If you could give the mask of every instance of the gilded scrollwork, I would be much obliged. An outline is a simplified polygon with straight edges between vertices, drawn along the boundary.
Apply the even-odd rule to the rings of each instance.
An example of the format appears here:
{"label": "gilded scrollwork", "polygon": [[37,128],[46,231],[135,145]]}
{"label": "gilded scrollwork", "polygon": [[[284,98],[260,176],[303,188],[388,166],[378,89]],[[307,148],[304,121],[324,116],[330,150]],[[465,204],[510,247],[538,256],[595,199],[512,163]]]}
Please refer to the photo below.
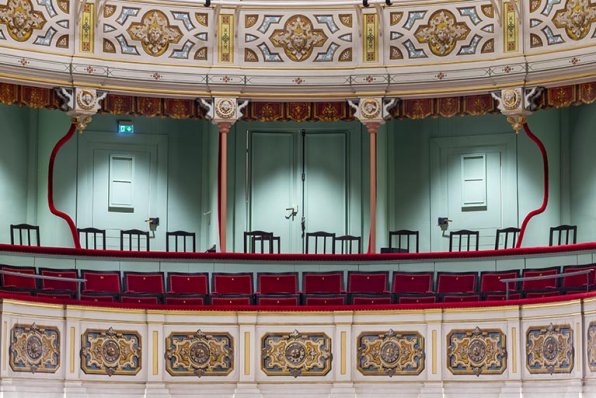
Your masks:
{"label": "gilded scrollwork", "polygon": [[35,29],[42,29],[47,21],[40,11],[34,11],[33,5],[30,0],[8,0],[7,5],[5,6],[0,6],[0,23],[5,24],[7,27],[8,34],[15,40],[19,42],[27,41],[31,36]]}
{"label": "gilded scrollwork", "polygon": [[489,329],[483,330],[477,327],[475,329],[453,330],[447,335],[447,366],[451,373],[455,375],[474,375],[479,376],[482,374],[502,374],[505,370],[507,365],[506,336],[500,329]]}
{"label": "gilded scrollwork", "polygon": [[552,323],[548,326],[538,326],[528,328],[526,335],[526,367],[531,374],[537,374],[570,373],[573,369],[574,361],[573,331],[570,325],[560,325],[554,326]]}
{"label": "gilded scrollwork", "polygon": [[170,25],[168,18],[164,13],[158,10],[149,10],[142,18],[141,23],[133,23],[127,30],[132,39],[140,41],[145,52],[150,55],[156,57],[161,55],[166,52],[170,43],[175,44],[179,42],[183,35],[181,31],[178,27]]}
{"label": "gilded scrollwork", "polygon": [[438,56],[445,56],[450,54],[454,49],[458,40],[465,40],[471,30],[466,23],[456,21],[456,17],[448,10],[443,9],[437,11],[430,16],[428,25],[421,25],[416,31],[415,36],[420,43],[427,43],[432,53]]}
{"label": "gilded scrollwork", "polygon": [[60,333],[57,327],[49,326],[39,326],[34,323],[30,325],[20,324],[16,324],[11,328],[10,359],[10,366],[12,370],[16,372],[47,373],[55,373],[60,366]]}
{"label": "gilded scrollwork", "polygon": [[184,332],[172,332],[166,339],[166,352],[165,356],[166,362],[166,369],[169,374],[173,376],[225,376],[231,373],[234,368],[234,361],[233,338],[229,333],[219,332],[207,334],[199,330],[194,333]]}
{"label": "gilded scrollwork", "polygon": [[567,0],[565,8],[556,12],[553,21],[554,25],[558,28],[564,28],[568,36],[574,40],[580,40],[586,37],[591,30],[592,23],[596,21],[596,4],[592,4],[589,0]]}
{"label": "gilded scrollwork", "polygon": [[296,62],[300,62],[308,59],[316,47],[322,47],[328,39],[322,29],[314,29],[313,24],[307,16],[303,15],[294,15],[286,21],[284,28],[276,30],[272,33],[270,39],[274,46],[283,48],[289,59]]}
{"label": "gilded scrollwork", "polygon": [[386,375],[390,377],[394,375],[418,375],[424,370],[425,364],[424,339],[418,332],[395,332],[391,329],[387,332],[364,332],[359,335],[357,339],[357,365],[358,371],[364,375]]}
{"label": "gilded scrollwork", "polygon": [[284,376],[291,375],[295,377],[302,376],[325,376],[331,369],[332,356],[331,349],[331,339],[324,333],[301,333],[296,330],[290,334],[280,333],[269,333],[263,336],[261,342],[261,357],[262,361],[261,366],[262,370],[266,375],[273,376]]}
{"label": "gilded scrollwork", "polygon": [[142,369],[142,338],[138,332],[134,331],[117,331],[112,328],[106,329],[88,329],[82,334],[81,351],[81,368],[85,374],[128,375],[135,375]]}
{"label": "gilded scrollwork", "polygon": [[588,327],[587,334],[588,339],[587,342],[587,360],[589,368],[591,372],[596,372],[596,322],[591,322]]}

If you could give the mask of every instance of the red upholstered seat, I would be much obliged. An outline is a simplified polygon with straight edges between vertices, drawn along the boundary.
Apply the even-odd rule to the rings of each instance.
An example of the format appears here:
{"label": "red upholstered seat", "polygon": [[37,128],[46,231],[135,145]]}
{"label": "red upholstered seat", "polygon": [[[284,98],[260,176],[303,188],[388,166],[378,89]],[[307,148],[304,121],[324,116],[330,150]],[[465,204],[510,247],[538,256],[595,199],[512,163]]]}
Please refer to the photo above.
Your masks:
{"label": "red upholstered seat", "polygon": [[267,295],[263,296],[261,295],[256,297],[257,305],[268,305],[291,306],[296,306],[300,304],[300,295],[296,294],[297,295],[281,296],[283,295],[277,296]]}
{"label": "red upholstered seat", "polygon": [[211,297],[211,304],[214,305],[230,306],[231,305],[235,306],[236,305],[252,305],[253,300],[251,295],[231,295],[229,296],[223,296]]}
{"label": "red upholstered seat", "polygon": [[454,294],[450,293],[442,296],[442,302],[446,303],[463,302],[468,302],[479,301],[481,297],[477,294]]}
{"label": "red upholstered seat", "polygon": [[124,272],[125,291],[129,293],[156,293],[160,294],[164,293],[164,276],[162,272],[145,273],[135,272]]}
{"label": "red upholstered seat", "polygon": [[0,293],[14,294],[18,295],[29,296],[34,296],[35,292],[31,289],[27,289],[13,288],[7,287],[9,288],[0,288]]}
{"label": "red upholstered seat", "polygon": [[212,273],[212,295],[233,294],[253,294],[253,273]]}
{"label": "red upholstered seat", "polygon": [[348,293],[389,293],[387,288],[389,276],[388,271],[370,272],[356,272],[352,271],[348,273]]}
{"label": "red upholstered seat", "polygon": [[437,278],[437,294],[448,293],[471,293],[476,292],[477,273],[455,273],[439,272]]}
{"label": "red upholstered seat", "polygon": [[[558,286],[558,278],[550,278],[548,279],[524,281],[523,280],[521,289],[524,291],[531,290],[535,290],[556,289]],[[555,275],[559,273],[560,267],[551,267],[550,268],[536,269],[527,269],[523,270],[522,277],[533,277],[540,276]]]}
{"label": "red upholstered seat", "polygon": [[[510,279],[519,277],[519,270],[509,270],[511,271],[489,272],[481,272],[480,288],[480,292],[506,292],[506,284],[500,281],[503,279]],[[519,282],[509,282],[509,292],[514,291],[518,289]]]}
{"label": "red upholstered seat", "polygon": [[[41,285],[43,290],[63,290],[76,291],[78,290],[78,286],[77,282],[73,281],[63,281],[55,280],[41,279]],[[57,277],[70,278],[74,279],[78,278],[78,273],[76,269],[63,269],[65,270],[58,269],[40,268],[39,271],[40,275],[44,276]]]}
{"label": "red upholstered seat", "polygon": [[37,293],[37,297],[47,298],[60,299],[74,299],[75,297],[75,292],[63,291],[55,291],[49,290],[47,291],[40,291]]}
{"label": "red upholstered seat", "polygon": [[298,293],[298,272],[292,272],[288,273],[257,273],[258,288],[256,294],[281,294],[285,293],[290,294],[294,294]]}
{"label": "red upholstered seat", "polygon": [[594,271],[589,274],[589,278],[587,275],[579,275],[567,276],[563,277],[562,286],[563,288],[578,287],[585,287],[589,279],[589,286],[592,290],[596,285],[596,264],[593,265],[579,266],[567,266],[563,268],[563,273],[569,273],[579,271],[592,269]]}
{"label": "red upholstered seat", "polygon": [[526,292],[525,294],[525,298],[537,298],[552,297],[559,296],[560,292],[557,290],[545,290],[541,291],[534,291]]}
{"label": "red upholstered seat", "polygon": [[346,299],[345,295],[325,295],[316,294],[312,295],[304,295],[304,305],[324,306],[325,305],[342,305],[346,304]]}
{"label": "red upholstered seat", "polygon": [[415,304],[436,303],[436,296],[432,295],[420,294],[421,295],[414,294],[409,295],[400,295],[396,296],[395,302],[398,304]]}
{"label": "red upholstered seat", "polygon": [[118,302],[119,300],[119,295],[111,294],[98,294],[100,293],[95,294],[91,293],[92,294],[81,294],[81,295],[80,299],[84,301],[101,302],[106,302],[111,303]]}
{"label": "red upholstered seat", "polygon": [[[36,289],[37,285],[37,282],[35,278],[27,277],[23,277],[12,275],[2,274],[2,286],[5,287],[27,289]],[[6,271],[15,272],[32,275],[36,275],[36,269],[33,267],[14,267],[2,265],[1,269]]]}
{"label": "red upholstered seat", "polygon": [[305,294],[313,294],[311,293],[320,294],[331,293],[336,294],[345,293],[343,286],[343,271],[335,271],[333,272],[319,272],[315,273],[307,272],[303,273],[303,290]]}
{"label": "red upholstered seat", "polygon": [[207,304],[206,298],[204,296],[184,295],[167,295],[165,298],[165,304],[170,305],[203,305]]}
{"label": "red upholstered seat", "polygon": [[[504,293],[488,293],[483,295],[484,300],[489,301],[503,301],[507,299],[506,294]],[[509,296],[509,300],[515,300],[523,298],[521,293],[512,293],[510,292]]]}
{"label": "red upholstered seat", "polygon": [[121,303],[144,304],[159,304],[161,303],[159,295],[153,294],[140,295],[132,294],[123,294],[121,298]]}
{"label": "red upholstered seat", "polygon": [[351,303],[355,305],[367,305],[388,304],[392,303],[392,295],[374,295],[356,294],[351,297]]}
{"label": "red upholstered seat", "polygon": [[393,287],[392,291],[395,293],[433,293],[432,283],[433,281],[433,272],[416,273],[398,272],[393,272]]}
{"label": "red upholstered seat", "polygon": [[205,295],[209,294],[208,278],[209,280],[208,273],[168,273],[167,277],[168,285],[168,293],[183,294],[200,294]]}
{"label": "red upholstered seat", "polygon": [[87,280],[83,283],[82,292],[106,292],[121,293],[121,280],[119,271],[101,271],[81,270],[81,278]]}

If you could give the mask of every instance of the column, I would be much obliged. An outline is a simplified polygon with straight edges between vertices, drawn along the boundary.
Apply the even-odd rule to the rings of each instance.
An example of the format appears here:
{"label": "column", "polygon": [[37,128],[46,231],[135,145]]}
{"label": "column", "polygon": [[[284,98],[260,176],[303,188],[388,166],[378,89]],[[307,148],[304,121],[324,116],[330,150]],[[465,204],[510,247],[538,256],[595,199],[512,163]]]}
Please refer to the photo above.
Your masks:
{"label": "column", "polygon": [[381,123],[379,122],[367,122],[363,124],[368,128],[370,143],[370,242],[369,253],[376,253],[376,215],[377,193],[377,133]]}
{"label": "column", "polygon": [[220,252],[226,252],[226,234],[227,212],[227,139],[232,123],[230,122],[221,122],[216,124],[218,125],[221,140],[220,157],[220,175],[219,179],[220,195],[220,212],[219,216],[220,236]]}

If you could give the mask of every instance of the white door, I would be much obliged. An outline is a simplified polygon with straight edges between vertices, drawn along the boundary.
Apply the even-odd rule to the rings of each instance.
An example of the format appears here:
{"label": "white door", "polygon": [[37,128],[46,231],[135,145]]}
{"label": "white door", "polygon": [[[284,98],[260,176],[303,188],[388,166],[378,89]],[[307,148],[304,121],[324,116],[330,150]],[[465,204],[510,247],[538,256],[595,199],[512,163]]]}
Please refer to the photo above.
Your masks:
{"label": "white door", "polygon": [[[494,249],[497,228],[518,227],[515,135],[511,134],[495,134],[493,135],[431,139],[431,251],[449,251],[449,234],[454,231],[465,229],[480,232],[480,250]],[[450,219],[447,230],[443,232],[438,225],[439,216]],[[459,240],[455,239],[454,250],[459,247]],[[466,243],[464,239],[462,250]]]}
{"label": "white door", "polygon": [[[106,230],[107,249],[120,250],[120,230],[137,229],[150,232],[150,247],[152,251],[165,251],[165,233],[167,229],[167,136],[157,135],[140,135],[124,136],[113,134],[86,132],[79,141],[79,171],[77,224],[79,228],[92,227]],[[160,225],[151,229],[146,219],[159,217]]]}

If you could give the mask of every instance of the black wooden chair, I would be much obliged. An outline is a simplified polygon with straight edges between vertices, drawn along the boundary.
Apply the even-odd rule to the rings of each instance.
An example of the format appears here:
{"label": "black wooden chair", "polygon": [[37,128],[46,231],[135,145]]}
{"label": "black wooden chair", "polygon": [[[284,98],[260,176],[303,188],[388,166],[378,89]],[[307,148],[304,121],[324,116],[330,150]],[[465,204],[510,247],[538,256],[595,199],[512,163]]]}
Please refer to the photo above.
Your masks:
{"label": "black wooden chair", "polygon": [[196,252],[196,233],[178,230],[173,232],[166,232],[166,251],[170,253],[170,241],[172,237],[174,241],[174,251],[177,252],[179,251],[179,246],[178,244],[179,240],[182,240],[182,246],[183,252],[187,252],[187,241],[190,237],[192,244],[192,252]]}
{"label": "black wooden chair", "polygon": [[322,239],[323,245],[323,249],[322,254],[327,254],[327,239],[331,239],[331,243],[330,246],[331,250],[331,254],[335,254],[335,247],[334,243],[336,235],[335,233],[330,233],[322,231],[317,231],[319,232],[306,233],[306,242],[305,253],[309,254],[309,242],[311,238],[314,238],[314,254],[318,254],[318,245],[319,239]]}
{"label": "black wooden chair", "polygon": [[339,254],[354,254],[354,243],[357,249],[355,254],[361,254],[361,237],[359,237],[348,235],[344,235],[340,236],[334,238],[334,242],[333,244],[334,250],[337,254],[337,244],[340,243],[340,249]]}
{"label": "black wooden chair", "polygon": [[[266,253],[265,248],[265,243],[268,242],[269,246],[268,253],[273,253],[273,246],[274,238],[273,233],[259,230],[244,232],[244,253],[256,253],[256,243],[260,241],[260,253]],[[278,246],[278,253],[279,251],[279,237],[277,238]]]}
{"label": "black wooden chair", "polygon": [[[32,225],[23,223],[23,224],[10,225],[10,233],[11,245],[15,245],[14,233],[18,232],[19,241],[18,245],[33,246],[40,246],[40,233],[39,226]],[[36,237],[35,244],[32,241],[31,232],[33,231]],[[27,238],[26,243],[24,243],[23,232],[26,232],[26,236]]]}
{"label": "black wooden chair", "polygon": [[80,240],[82,244],[84,237],[85,249],[91,249],[89,242],[89,236],[92,236],[93,249],[98,250],[98,235],[99,235],[101,245],[99,249],[106,250],[106,229],[99,229],[90,227],[88,228],[77,228],[77,232],[78,232]]}
{"label": "black wooden chair", "polygon": [[[410,238],[415,239],[415,245],[416,253],[419,253],[419,231],[415,231],[403,229],[401,230],[393,231],[389,231],[389,250],[393,249],[393,237],[398,237],[397,243],[397,247],[398,251],[405,249],[409,254],[410,250]],[[405,239],[405,245],[402,249],[402,243]]]}
{"label": "black wooden chair", "polygon": [[[495,250],[500,250],[500,244],[501,240],[500,239],[501,235],[504,235],[504,243],[502,249],[515,248],[515,247],[520,229],[515,227],[510,227],[496,230],[495,246]],[[511,243],[509,246],[509,241]]]}
{"label": "black wooden chair", "polygon": [[[558,233],[558,237],[557,244],[559,246],[563,244],[567,245],[570,244],[577,244],[577,226],[567,225],[561,225],[559,226],[550,228],[549,239],[549,246],[553,246],[553,241],[554,235]],[[565,234],[565,241],[566,242],[562,243],[563,234]],[[570,243],[570,235],[572,232],[572,239]]]}
{"label": "black wooden chair", "polygon": [[141,251],[141,245],[142,237],[145,237],[146,243],[146,247],[145,251],[150,251],[149,232],[136,229],[129,230],[122,230],[120,234],[120,250],[123,251],[124,249],[124,244],[125,236],[128,236],[128,251],[133,251],[133,241],[135,237],[137,240],[137,251]]}
{"label": "black wooden chair", "polygon": [[[449,244],[449,252],[453,252],[453,242],[454,238],[459,238],[458,252],[462,252],[462,241],[467,238],[467,248],[465,251],[479,251],[479,231],[464,230],[460,230],[456,231],[450,233]],[[471,249],[471,243],[472,237],[475,237],[475,248]]]}

